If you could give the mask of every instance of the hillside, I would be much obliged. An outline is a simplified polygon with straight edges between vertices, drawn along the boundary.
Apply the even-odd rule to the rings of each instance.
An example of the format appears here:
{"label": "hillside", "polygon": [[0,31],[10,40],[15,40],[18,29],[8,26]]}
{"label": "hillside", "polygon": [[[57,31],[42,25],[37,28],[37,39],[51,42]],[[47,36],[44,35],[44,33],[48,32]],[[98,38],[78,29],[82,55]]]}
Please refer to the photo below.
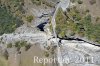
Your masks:
{"label": "hillside", "polygon": [[71,6],[67,9],[66,13],[63,13],[61,9],[59,9],[56,19],[57,25],[56,30],[57,28],[57,31],[58,37],[63,38],[67,38],[65,37],[71,38],[69,37],[75,38],[79,38],[85,40],[83,39],[90,41],[98,43],[100,43],[100,11],[99,7],[100,9],[99,3],[98,5],[99,0],[95,1],[97,2],[93,4],[90,3],[90,1],[84,0],[76,0],[75,2],[71,1],[74,2],[71,4],[75,6]]}
{"label": "hillside", "polygon": [[[100,0],[0,0],[0,66],[100,66]],[[35,59],[36,59],[37,62],[34,62]],[[34,59],[35,56],[36,58]]]}

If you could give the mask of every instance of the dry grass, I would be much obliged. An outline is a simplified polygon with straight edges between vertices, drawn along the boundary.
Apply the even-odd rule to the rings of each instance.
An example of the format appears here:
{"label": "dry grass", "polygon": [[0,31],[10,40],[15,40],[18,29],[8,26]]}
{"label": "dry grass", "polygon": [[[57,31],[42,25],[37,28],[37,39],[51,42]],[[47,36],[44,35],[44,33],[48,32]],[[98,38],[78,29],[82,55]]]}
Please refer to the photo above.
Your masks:
{"label": "dry grass", "polygon": [[6,59],[2,56],[0,56],[0,66],[8,66],[8,63]]}
{"label": "dry grass", "polygon": [[28,51],[23,51],[20,58],[21,62],[20,60],[20,65],[18,66],[48,66],[50,64],[43,65],[43,63],[34,63],[34,56],[36,56],[40,58],[45,58],[44,51],[45,50],[42,50],[38,44],[37,45],[33,45]]}
{"label": "dry grass", "polygon": [[21,56],[20,60],[21,58],[20,65],[21,66],[41,66],[41,64],[37,64],[37,62],[35,65],[33,58],[35,57],[33,56],[43,57],[43,51],[38,47],[40,46],[34,46],[36,45],[32,46],[28,51],[23,51],[21,55]]}

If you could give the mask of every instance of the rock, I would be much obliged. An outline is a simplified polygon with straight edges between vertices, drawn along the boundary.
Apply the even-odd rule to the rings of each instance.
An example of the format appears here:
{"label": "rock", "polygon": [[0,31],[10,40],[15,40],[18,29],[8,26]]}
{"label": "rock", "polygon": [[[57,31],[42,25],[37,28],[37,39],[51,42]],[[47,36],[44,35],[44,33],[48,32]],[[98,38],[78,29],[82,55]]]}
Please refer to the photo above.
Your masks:
{"label": "rock", "polygon": [[[62,58],[64,59],[68,58],[66,59],[69,59],[69,62],[65,64],[68,66],[96,66],[100,65],[100,59],[99,61],[100,57],[100,52],[95,52],[100,50],[100,48],[99,47],[92,45],[91,44],[79,41],[72,41],[62,40],[61,43],[62,43],[61,50]],[[81,64],[83,65],[80,65]]]}

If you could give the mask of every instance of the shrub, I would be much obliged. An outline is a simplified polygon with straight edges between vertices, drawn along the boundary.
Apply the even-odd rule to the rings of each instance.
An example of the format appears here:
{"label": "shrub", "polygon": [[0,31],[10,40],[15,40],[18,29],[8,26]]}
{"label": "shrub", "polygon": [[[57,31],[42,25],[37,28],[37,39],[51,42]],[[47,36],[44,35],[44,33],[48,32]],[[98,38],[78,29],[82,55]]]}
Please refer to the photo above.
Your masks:
{"label": "shrub", "polygon": [[49,46],[45,49],[50,50],[50,46]]}
{"label": "shrub", "polygon": [[100,17],[97,17],[96,20],[97,23],[100,19]]}
{"label": "shrub", "polygon": [[25,48],[26,52],[29,48],[30,50],[31,45],[29,44],[30,45],[26,45]]}
{"label": "shrub", "polygon": [[86,11],[86,12],[90,12],[88,8]]}
{"label": "shrub", "polygon": [[31,15],[27,17],[26,18],[28,22],[30,22],[35,18]]}
{"label": "shrub", "polygon": [[7,44],[7,48],[12,48],[12,43],[8,43],[10,44]]}
{"label": "shrub", "polygon": [[75,3],[76,0],[69,0],[73,3]]}
{"label": "shrub", "polygon": [[40,0],[32,0],[32,3],[37,5],[41,5],[42,1]]}
{"label": "shrub", "polygon": [[67,11],[70,12],[70,8],[67,8]]}
{"label": "shrub", "polygon": [[44,55],[47,57],[49,57],[49,53],[46,51],[45,50]]}
{"label": "shrub", "polygon": [[78,4],[82,4],[84,2],[82,0],[78,0]]}
{"label": "shrub", "polygon": [[15,44],[15,46],[17,49],[19,51],[21,47],[26,47],[27,46],[27,42],[25,41],[17,41]]}

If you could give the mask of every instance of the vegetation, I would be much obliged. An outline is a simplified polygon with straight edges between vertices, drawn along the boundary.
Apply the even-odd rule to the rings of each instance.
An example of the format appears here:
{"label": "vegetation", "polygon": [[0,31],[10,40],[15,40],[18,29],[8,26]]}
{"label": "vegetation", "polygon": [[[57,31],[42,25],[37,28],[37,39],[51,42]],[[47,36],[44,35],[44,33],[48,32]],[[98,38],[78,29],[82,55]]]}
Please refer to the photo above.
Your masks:
{"label": "vegetation", "polygon": [[2,0],[1,1],[0,5],[1,3],[0,7],[4,7],[4,5],[7,10],[7,12],[10,12],[15,16],[19,18],[20,18],[24,15],[21,15],[25,13],[23,8],[24,4],[24,0],[4,0],[6,1]]}
{"label": "vegetation", "polygon": [[7,50],[6,49],[3,55],[6,60],[8,60],[9,55]]}
{"label": "vegetation", "polygon": [[25,47],[26,52],[29,48],[30,50],[31,44],[28,44],[27,41],[17,41],[15,44],[15,46],[19,52],[20,48]]}
{"label": "vegetation", "polygon": [[35,18],[31,15],[29,16],[26,17],[26,18],[28,22],[30,22]]}
{"label": "vegetation", "polygon": [[45,49],[50,50],[50,46],[49,46]]}
{"label": "vegetation", "polygon": [[25,47],[26,52],[28,49],[30,49],[31,45],[29,44],[28,43]]}
{"label": "vegetation", "polygon": [[[88,37],[86,38],[95,42],[100,43],[100,26],[99,28],[100,24],[100,23],[93,22],[96,24],[94,24],[92,23],[91,14],[90,15],[88,10],[85,11],[88,13],[84,14],[82,13],[75,7],[72,8],[68,9],[68,12],[67,13],[63,13],[62,9],[59,9],[59,10],[56,16],[56,30],[58,37],[65,38],[65,36],[70,37],[70,36],[79,35],[81,37]],[[96,20],[97,22],[99,18],[96,18]]]}
{"label": "vegetation", "polygon": [[55,49],[57,49],[53,46],[50,51],[51,51],[51,54],[54,54],[55,53]]}
{"label": "vegetation", "polygon": [[[18,27],[23,24],[22,20],[21,19],[21,14],[20,13],[22,9],[20,5],[19,6],[19,2],[15,2],[19,0],[12,0],[8,2],[8,0],[4,2],[1,0],[0,5],[0,35],[4,34],[5,33],[11,33]],[[19,10],[19,15],[16,15],[16,12],[17,14]]]}
{"label": "vegetation", "polygon": [[7,44],[7,48],[12,48],[12,43],[8,43],[10,44]]}
{"label": "vegetation", "polygon": [[33,4],[39,5],[44,4],[50,7],[54,7],[54,4],[45,0],[31,0]]}
{"label": "vegetation", "polygon": [[96,20],[97,23],[100,19],[100,17],[97,17]]}
{"label": "vegetation", "polygon": [[20,48],[25,46],[26,44],[26,42],[24,41],[18,41],[15,43],[15,47],[19,47]]}
{"label": "vegetation", "polygon": [[42,1],[40,0],[32,0],[33,4],[40,5],[41,5]]}
{"label": "vegetation", "polygon": [[46,51],[45,50],[44,55],[47,57],[49,57],[49,53]]}
{"label": "vegetation", "polygon": [[48,46],[46,49],[52,56],[55,52],[56,47],[52,46]]}
{"label": "vegetation", "polygon": [[76,3],[81,4],[84,2],[81,0],[69,0],[73,3],[74,3],[78,2]]}
{"label": "vegetation", "polygon": [[15,46],[19,51],[21,47],[25,47],[27,44],[27,42],[25,41],[17,41],[15,44]]}
{"label": "vegetation", "polygon": [[69,0],[73,3],[75,3],[76,0]]}
{"label": "vegetation", "polygon": [[78,4],[82,4],[84,2],[82,0],[78,0]]}
{"label": "vegetation", "polygon": [[[62,38],[63,36],[64,38],[67,28],[66,29],[67,23],[67,19],[66,21],[67,18],[64,14],[61,8],[58,10],[57,16],[56,14],[57,17],[56,18],[57,26],[56,24],[56,29],[58,36]],[[60,27],[60,28],[59,29],[59,27]]]}

